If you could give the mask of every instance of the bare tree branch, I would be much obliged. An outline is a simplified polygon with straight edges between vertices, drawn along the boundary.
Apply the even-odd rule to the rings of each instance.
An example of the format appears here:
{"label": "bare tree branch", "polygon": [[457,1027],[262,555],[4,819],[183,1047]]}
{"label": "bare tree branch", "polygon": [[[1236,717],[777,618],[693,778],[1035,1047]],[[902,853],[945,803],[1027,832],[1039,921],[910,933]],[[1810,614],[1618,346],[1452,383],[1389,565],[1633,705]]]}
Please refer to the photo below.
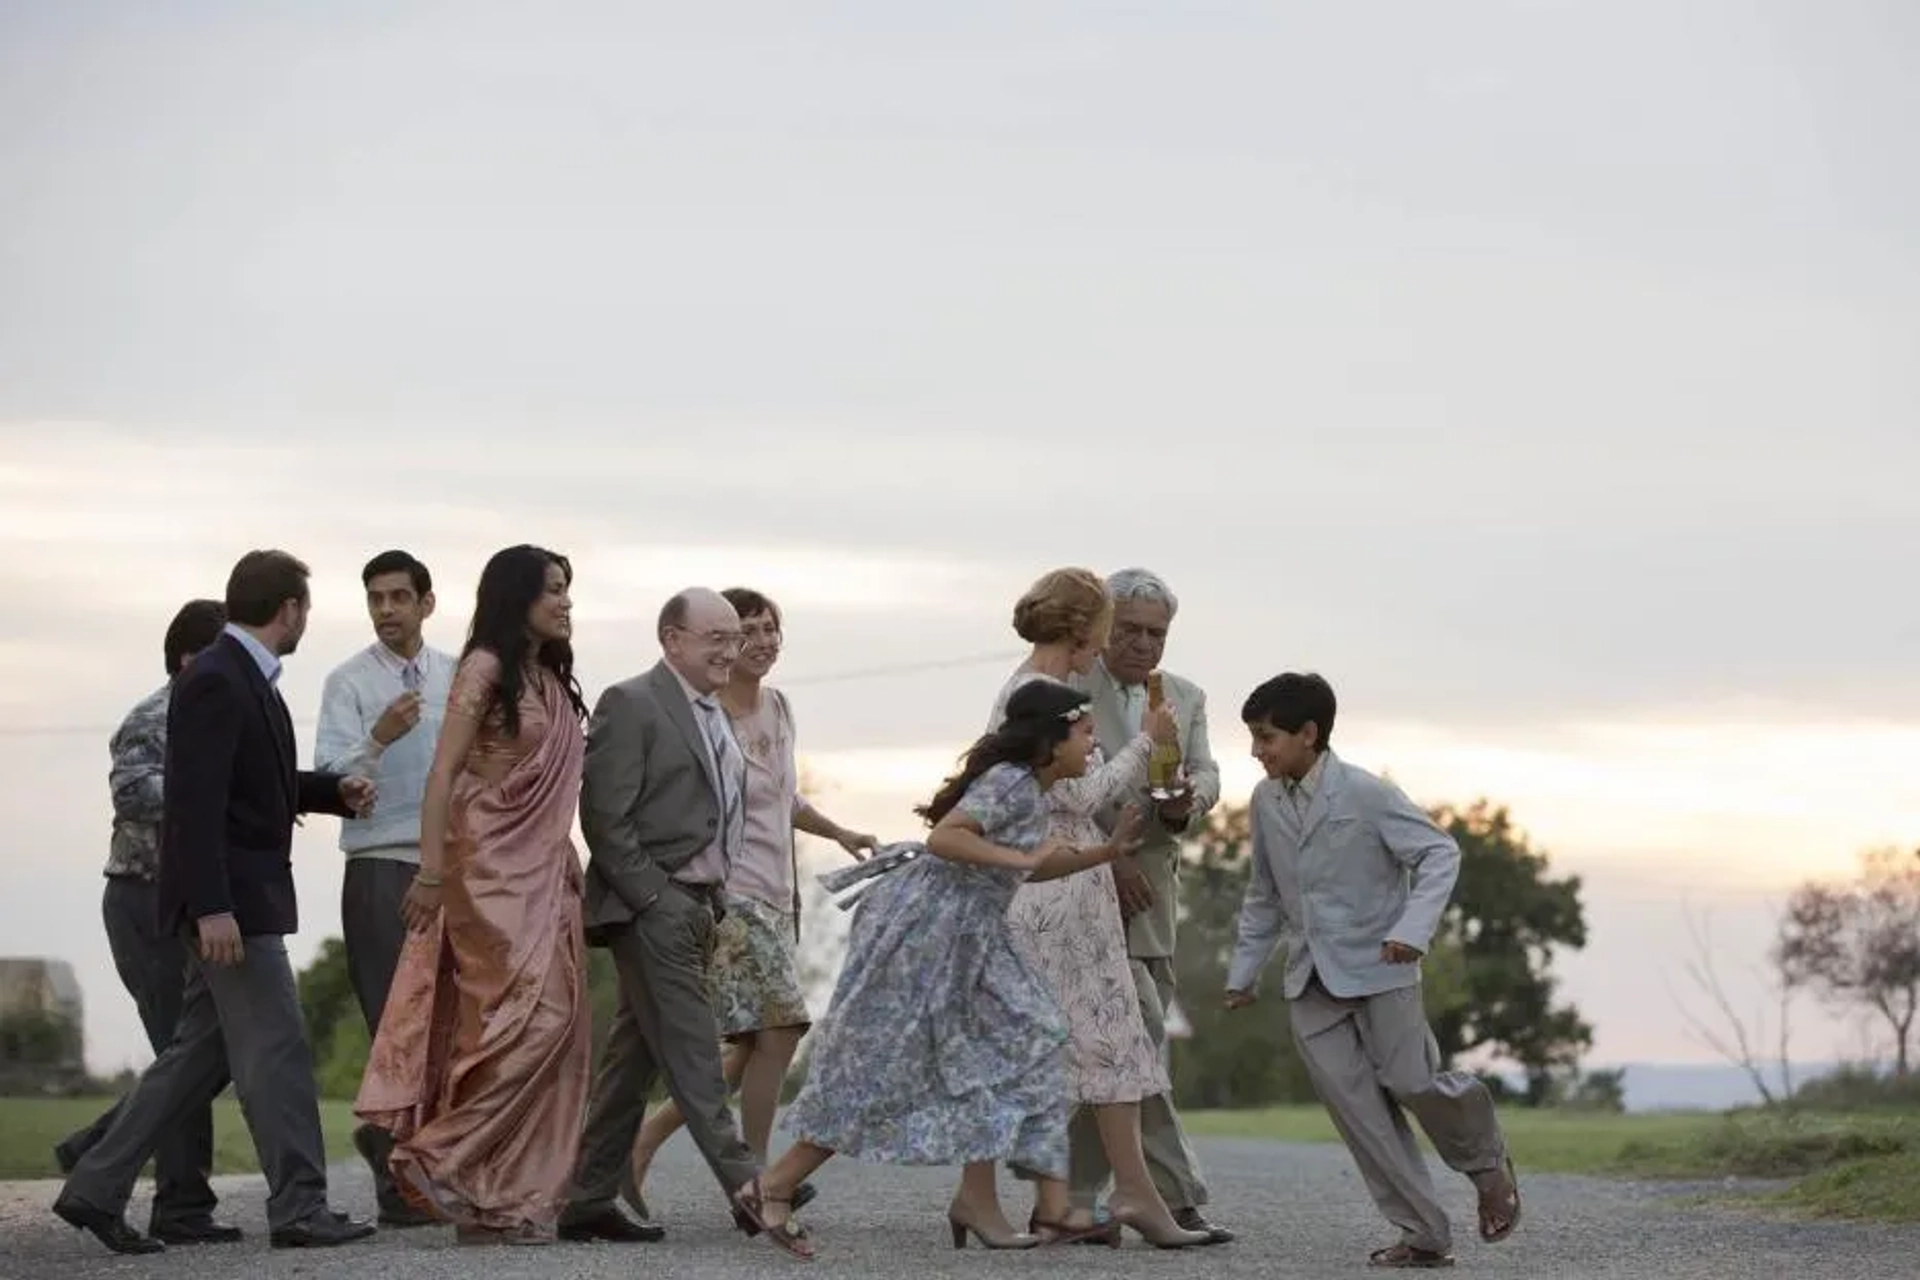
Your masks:
{"label": "bare tree branch", "polygon": [[1764,1014],[1757,1014],[1750,1023],[1736,1012],[1719,971],[1708,916],[1696,914],[1690,905],[1682,907],[1692,953],[1681,962],[1680,969],[1710,1011],[1706,1015],[1695,1011],[1663,977],[1668,994],[1686,1024],[1689,1036],[1744,1072],[1766,1106],[1771,1107],[1791,1098],[1792,1088],[1788,1052],[1792,984],[1780,973],[1772,979],[1779,996],[1777,1044],[1781,1085],[1778,1094],[1767,1078],[1756,1043],[1766,1033]]}

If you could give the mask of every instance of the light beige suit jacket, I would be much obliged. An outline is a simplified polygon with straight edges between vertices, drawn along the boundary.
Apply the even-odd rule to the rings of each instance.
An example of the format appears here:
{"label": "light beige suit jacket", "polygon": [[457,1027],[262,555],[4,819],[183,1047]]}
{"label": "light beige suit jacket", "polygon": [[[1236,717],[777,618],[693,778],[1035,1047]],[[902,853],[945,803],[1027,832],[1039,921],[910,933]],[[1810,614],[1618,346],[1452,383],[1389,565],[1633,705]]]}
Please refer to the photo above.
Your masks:
{"label": "light beige suit jacket", "polygon": [[[1179,850],[1181,837],[1198,828],[1220,797],[1220,774],[1209,744],[1204,693],[1192,681],[1164,671],[1161,678],[1166,698],[1174,705],[1184,764],[1196,795],[1190,819],[1178,833],[1152,819],[1152,804],[1143,787],[1097,814],[1102,828],[1110,831],[1126,804],[1138,802],[1148,816],[1145,841],[1131,860],[1146,878],[1153,895],[1153,905],[1132,917],[1128,925],[1129,955],[1138,959],[1168,958],[1174,954],[1178,913]],[[1119,686],[1101,662],[1085,677],[1076,678],[1075,684],[1091,695],[1096,737],[1109,759],[1117,755],[1132,739],[1123,710]]]}

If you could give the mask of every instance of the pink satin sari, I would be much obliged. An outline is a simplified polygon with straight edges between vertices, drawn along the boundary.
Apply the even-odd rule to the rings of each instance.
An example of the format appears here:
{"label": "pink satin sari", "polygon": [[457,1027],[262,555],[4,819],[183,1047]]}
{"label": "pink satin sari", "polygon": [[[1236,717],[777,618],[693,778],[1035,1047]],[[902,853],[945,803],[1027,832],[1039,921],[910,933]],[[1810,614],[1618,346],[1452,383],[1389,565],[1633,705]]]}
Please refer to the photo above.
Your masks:
{"label": "pink satin sari", "polygon": [[[486,716],[451,797],[442,911],[432,926],[408,935],[355,1105],[357,1116],[392,1133],[397,1142],[391,1162],[396,1183],[411,1202],[452,1222],[499,1231],[550,1231],[564,1205],[575,1162],[590,1082],[590,1023],[581,922],[581,870],[571,836],[581,782],[585,742],[576,714],[558,682],[544,672],[528,677],[518,736],[505,737],[497,709]],[[488,705],[498,666],[492,655],[479,650],[461,662],[448,712],[479,716]]]}

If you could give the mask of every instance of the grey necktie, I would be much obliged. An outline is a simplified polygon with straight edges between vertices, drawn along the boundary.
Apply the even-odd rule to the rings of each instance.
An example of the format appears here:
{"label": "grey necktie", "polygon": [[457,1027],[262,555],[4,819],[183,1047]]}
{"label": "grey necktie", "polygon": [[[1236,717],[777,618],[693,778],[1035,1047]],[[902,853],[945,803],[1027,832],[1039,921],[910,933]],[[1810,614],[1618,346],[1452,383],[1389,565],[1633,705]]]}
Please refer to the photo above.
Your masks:
{"label": "grey necktie", "polygon": [[742,833],[742,799],[740,790],[744,765],[726,725],[725,712],[710,695],[696,699],[717,777],[724,817],[722,852],[730,863],[738,850]]}
{"label": "grey necktie", "polygon": [[419,693],[424,686],[424,676],[417,659],[407,662],[403,667],[401,674],[403,689],[408,692]]}

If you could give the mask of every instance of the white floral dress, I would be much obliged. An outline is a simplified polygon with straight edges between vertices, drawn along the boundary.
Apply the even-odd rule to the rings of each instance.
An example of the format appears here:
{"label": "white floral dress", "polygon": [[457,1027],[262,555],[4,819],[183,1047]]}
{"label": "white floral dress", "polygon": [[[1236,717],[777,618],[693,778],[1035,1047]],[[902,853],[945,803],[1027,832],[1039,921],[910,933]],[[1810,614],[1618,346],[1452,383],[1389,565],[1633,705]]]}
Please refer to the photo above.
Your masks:
{"label": "white floral dress", "polygon": [[[1008,914],[1016,945],[1045,978],[1065,1016],[1069,1033],[1069,1083],[1075,1102],[1094,1105],[1133,1102],[1170,1091],[1166,1070],[1142,1019],[1111,867],[1106,866],[1048,881],[1020,885]],[[1085,777],[1060,781],[1046,792],[1049,815],[1048,836],[1081,845],[1099,844],[1107,838],[1091,815],[1145,783],[1152,744],[1149,734],[1141,733],[1110,761],[1091,760]],[[1024,668],[1007,681],[995,705],[991,723],[998,724],[1013,689],[1040,675]]]}

